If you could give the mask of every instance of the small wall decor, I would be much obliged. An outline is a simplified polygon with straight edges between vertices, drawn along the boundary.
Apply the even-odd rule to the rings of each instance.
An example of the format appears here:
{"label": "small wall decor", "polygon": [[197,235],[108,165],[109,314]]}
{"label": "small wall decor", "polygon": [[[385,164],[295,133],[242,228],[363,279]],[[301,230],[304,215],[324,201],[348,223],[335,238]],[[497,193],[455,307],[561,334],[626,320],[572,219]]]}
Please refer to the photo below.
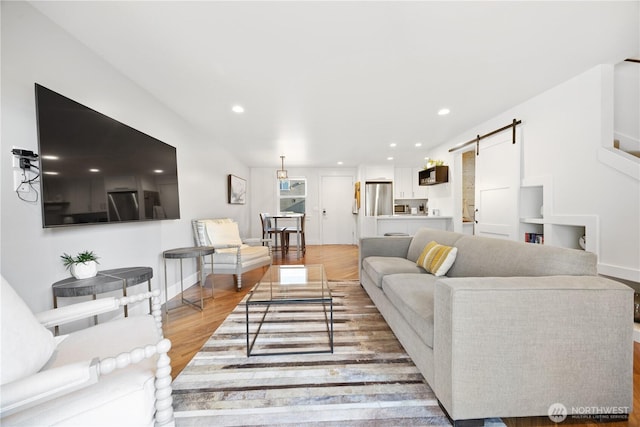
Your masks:
{"label": "small wall decor", "polygon": [[246,204],[246,180],[231,174],[228,174],[228,204]]}

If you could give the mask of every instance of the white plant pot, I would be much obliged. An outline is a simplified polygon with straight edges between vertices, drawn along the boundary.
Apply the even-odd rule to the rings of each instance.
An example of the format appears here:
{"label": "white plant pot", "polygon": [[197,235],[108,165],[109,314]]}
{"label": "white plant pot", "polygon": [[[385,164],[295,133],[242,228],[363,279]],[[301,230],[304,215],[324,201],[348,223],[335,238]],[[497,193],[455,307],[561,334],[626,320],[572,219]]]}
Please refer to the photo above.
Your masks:
{"label": "white plant pot", "polygon": [[72,264],[70,270],[72,275],[77,279],[82,279],[94,277],[97,275],[97,263],[94,261],[87,261],[89,262]]}

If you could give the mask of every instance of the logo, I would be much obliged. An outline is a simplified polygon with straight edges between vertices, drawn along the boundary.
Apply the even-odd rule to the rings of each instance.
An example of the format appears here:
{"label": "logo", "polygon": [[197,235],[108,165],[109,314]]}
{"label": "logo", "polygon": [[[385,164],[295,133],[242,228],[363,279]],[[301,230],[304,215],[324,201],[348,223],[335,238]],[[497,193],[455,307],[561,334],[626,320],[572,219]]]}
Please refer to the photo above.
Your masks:
{"label": "logo", "polygon": [[554,403],[549,407],[548,412],[548,416],[551,421],[555,423],[560,423],[564,421],[567,417],[567,408],[563,404],[559,403]]}

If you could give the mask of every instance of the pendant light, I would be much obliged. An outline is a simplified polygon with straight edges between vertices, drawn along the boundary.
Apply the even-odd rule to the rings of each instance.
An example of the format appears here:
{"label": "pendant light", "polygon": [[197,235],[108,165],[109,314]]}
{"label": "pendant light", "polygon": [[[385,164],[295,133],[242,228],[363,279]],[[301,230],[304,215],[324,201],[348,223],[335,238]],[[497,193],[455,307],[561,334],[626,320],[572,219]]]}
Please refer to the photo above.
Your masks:
{"label": "pendant light", "polygon": [[282,180],[286,180],[288,179],[288,175],[287,170],[284,169],[284,160],[285,156],[280,156],[281,160],[281,169],[279,170],[277,170],[277,179]]}

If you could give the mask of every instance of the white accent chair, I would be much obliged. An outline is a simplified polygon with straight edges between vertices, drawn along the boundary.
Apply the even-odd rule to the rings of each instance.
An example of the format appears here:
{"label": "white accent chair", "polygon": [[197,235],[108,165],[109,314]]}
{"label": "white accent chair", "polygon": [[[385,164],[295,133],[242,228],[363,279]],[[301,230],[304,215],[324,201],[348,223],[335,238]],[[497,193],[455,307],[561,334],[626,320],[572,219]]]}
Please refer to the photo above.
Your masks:
{"label": "white accent chair", "polygon": [[243,240],[240,236],[238,224],[230,218],[221,219],[200,219],[192,220],[192,224],[195,242],[197,246],[207,246],[216,248],[213,257],[213,266],[207,259],[202,267],[210,267],[213,274],[233,274],[238,291],[242,288],[242,274],[257,268],[272,265],[272,255],[269,239],[252,238]]}
{"label": "white accent chair", "polygon": [[[69,305],[35,315],[2,276],[1,293],[0,425],[5,426],[154,426],[174,426],[172,399],[170,359],[167,355],[172,343],[163,337],[159,290],[121,298],[110,297]],[[119,309],[124,305],[150,299],[152,303],[152,315],[133,315],[122,319],[112,320],[55,338],[49,328]]]}

